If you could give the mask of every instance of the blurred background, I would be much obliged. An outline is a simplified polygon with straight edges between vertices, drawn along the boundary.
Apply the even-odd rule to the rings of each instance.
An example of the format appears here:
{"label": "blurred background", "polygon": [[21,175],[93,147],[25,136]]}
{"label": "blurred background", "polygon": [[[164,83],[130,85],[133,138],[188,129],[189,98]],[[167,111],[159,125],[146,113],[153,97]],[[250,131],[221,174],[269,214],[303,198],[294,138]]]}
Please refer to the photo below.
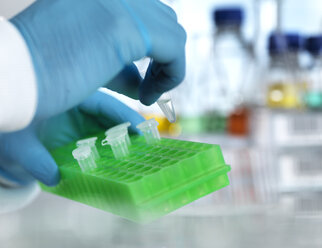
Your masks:
{"label": "blurred background", "polygon": [[[322,247],[322,47],[322,2],[318,0],[201,0],[170,0],[165,2],[177,11],[179,21],[187,31],[187,73],[184,83],[171,92],[178,120],[174,125],[167,121],[156,106],[147,107],[116,93],[110,92],[147,117],[155,117],[160,123],[159,129],[163,136],[208,143],[219,144],[222,148],[226,162],[231,165],[230,186],[194,202],[159,220],[147,225],[138,225],[99,210],[43,192],[28,208],[0,217],[0,247],[7,247],[154,247],[218,247],[222,248],[253,247]],[[9,18],[33,1],[0,0],[0,14]],[[137,63],[143,75],[148,62],[144,60]]]}

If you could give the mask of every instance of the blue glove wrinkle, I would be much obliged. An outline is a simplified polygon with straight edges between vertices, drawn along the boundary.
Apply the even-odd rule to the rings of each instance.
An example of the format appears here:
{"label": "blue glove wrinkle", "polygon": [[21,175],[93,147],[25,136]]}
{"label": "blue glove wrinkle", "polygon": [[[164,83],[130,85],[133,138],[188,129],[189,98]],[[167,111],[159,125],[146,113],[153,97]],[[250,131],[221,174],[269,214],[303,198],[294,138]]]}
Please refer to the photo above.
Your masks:
{"label": "blue glove wrinkle", "polygon": [[160,5],[160,8],[166,16],[170,17],[172,19],[176,22],[178,22],[178,18],[176,13],[171,7],[166,4],[165,4],[160,1],[156,1],[156,5],[157,3],[159,7]]}
{"label": "blue glove wrinkle", "polygon": [[132,64],[127,66],[114,78],[106,85],[106,87],[121,94],[123,94],[134,99],[138,99],[139,87],[142,81],[142,79],[139,72],[137,67],[132,63]]}
{"label": "blue glove wrinkle", "polygon": [[[103,117],[111,120],[117,123],[121,123],[125,122],[130,121],[132,125],[131,125],[130,129],[138,134],[138,131],[135,126],[145,120],[142,116],[132,109],[125,104],[121,102],[115,98],[103,92],[98,91],[90,97],[85,101],[79,107],[84,113],[99,117]],[[111,126],[106,126],[107,129]]]}
{"label": "blue glove wrinkle", "polygon": [[152,48],[152,43],[148,33],[147,29],[144,24],[141,20],[135,13],[131,7],[130,7],[126,1],[127,0],[120,0],[120,1],[126,9],[131,16],[135,22],[140,33],[141,33],[147,52],[147,54],[145,55],[149,56],[151,52]]}

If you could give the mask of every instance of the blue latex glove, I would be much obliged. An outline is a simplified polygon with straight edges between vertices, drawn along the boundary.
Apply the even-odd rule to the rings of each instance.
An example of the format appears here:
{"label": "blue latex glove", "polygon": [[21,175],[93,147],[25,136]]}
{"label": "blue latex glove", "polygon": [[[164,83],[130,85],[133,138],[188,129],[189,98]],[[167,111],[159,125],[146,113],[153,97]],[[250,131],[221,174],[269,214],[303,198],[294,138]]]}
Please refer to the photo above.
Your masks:
{"label": "blue latex glove", "polygon": [[63,114],[51,118],[45,121],[41,121],[35,122],[26,129],[16,132],[4,134],[0,135],[0,176],[4,177],[9,180],[19,185],[27,184],[35,180],[35,178],[48,185],[54,185],[58,183],[59,179],[58,167],[48,151],[49,150],[77,140],[86,136],[94,135],[116,124],[128,121],[132,123],[130,130],[137,132],[135,126],[144,120],[144,118],[127,106],[113,97],[99,91],[95,93],[78,106]]}
{"label": "blue latex glove", "polygon": [[[101,86],[105,85],[117,76],[125,79],[126,89],[133,89],[131,96],[138,97],[143,104],[149,105],[156,101],[162,93],[175,87],[183,80],[185,73],[185,47],[186,35],[184,29],[178,24],[176,14],[171,8],[157,0],[39,0],[16,16],[11,21],[18,29],[26,41],[31,53],[37,77],[38,87],[38,106],[35,118],[37,120],[46,118],[65,111],[76,105]],[[149,56],[154,61],[150,66],[144,80],[140,78],[137,70],[132,62],[144,57]],[[115,85],[111,87],[118,90],[122,93],[129,94],[128,90],[122,92],[123,87]],[[126,78],[137,78],[133,83]]]}

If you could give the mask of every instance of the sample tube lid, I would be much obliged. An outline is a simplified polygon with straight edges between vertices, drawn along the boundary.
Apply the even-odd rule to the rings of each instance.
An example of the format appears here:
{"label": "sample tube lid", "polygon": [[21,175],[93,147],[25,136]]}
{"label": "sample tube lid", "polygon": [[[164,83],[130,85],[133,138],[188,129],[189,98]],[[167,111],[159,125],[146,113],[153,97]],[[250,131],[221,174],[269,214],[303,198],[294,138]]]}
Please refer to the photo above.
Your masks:
{"label": "sample tube lid", "polygon": [[321,55],[322,53],[322,35],[317,35],[315,36],[311,36],[306,39],[305,44],[306,50],[313,55]]}
{"label": "sample tube lid", "polygon": [[79,146],[87,145],[91,145],[95,143],[97,139],[97,137],[92,137],[90,138],[79,140],[76,142],[76,146],[81,147]]}
{"label": "sample tube lid", "polygon": [[85,159],[89,157],[91,153],[91,151],[90,147],[86,146],[81,146],[72,151],[72,154],[73,156],[76,160]]}
{"label": "sample tube lid", "polygon": [[150,129],[150,127],[155,127],[159,125],[159,123],[154,119],[156,118],[152,118],[150,119],[145,121],[137,125],[136,127],[141,130]]}
{"label": "sample tube lid", "polygon": [[125,138],[127,134],[125,133],[116,132],[111,134],[110,134],[101,142],[102,146],[111,145],[118,144],[116,143],[121,143],[125,141]]}
{"label": "sample tube lid", "polygon": [[107,136],[112,135],[117,132],[123,132],[127,133],[129,131],[127,130],[130,125],[131,127],[131,123],[130,122],[126,122],[121,124],[120,124],[109,129],[105,132],[106,137]]}
{"label": "sample tube lid", "polygon": [[273,33],[269,36],[268,49],[271,55],[276,54],[283,53],[289,51],[298,51],[302,49],[304,44],[303,39],[304,38],[297,33]]}

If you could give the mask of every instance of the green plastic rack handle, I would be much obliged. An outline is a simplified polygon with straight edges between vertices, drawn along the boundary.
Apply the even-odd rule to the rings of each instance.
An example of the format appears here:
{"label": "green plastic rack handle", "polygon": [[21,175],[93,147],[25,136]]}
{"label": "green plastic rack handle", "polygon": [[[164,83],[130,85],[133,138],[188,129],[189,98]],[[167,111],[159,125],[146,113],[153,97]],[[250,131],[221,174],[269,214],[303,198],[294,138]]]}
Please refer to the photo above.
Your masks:
{"label": "green plastic rack handle", "polygon": [[204,196],[228,185],[229,181],[227,174],[231,167],[226,165],[221,151],[220,146],[201,143],[162,138],[160,142],[154,145],[148,145],[142,136],[131,136],[130,156],[123,160],[115,160],[110,146],[103,147],[99,144],[104,137],[103,133],[98,135],[97,148],[101,158],[96,161],[97,168],[87,172],[81,171],[76,160],[72,156],[72,151],[77,147],[74,143],[55,149],[51,153],[59,166],[62,181],[55,187],[49,187],[41,184],[42,190],[101,209],[137,222],[148,222],[158,218]]}

